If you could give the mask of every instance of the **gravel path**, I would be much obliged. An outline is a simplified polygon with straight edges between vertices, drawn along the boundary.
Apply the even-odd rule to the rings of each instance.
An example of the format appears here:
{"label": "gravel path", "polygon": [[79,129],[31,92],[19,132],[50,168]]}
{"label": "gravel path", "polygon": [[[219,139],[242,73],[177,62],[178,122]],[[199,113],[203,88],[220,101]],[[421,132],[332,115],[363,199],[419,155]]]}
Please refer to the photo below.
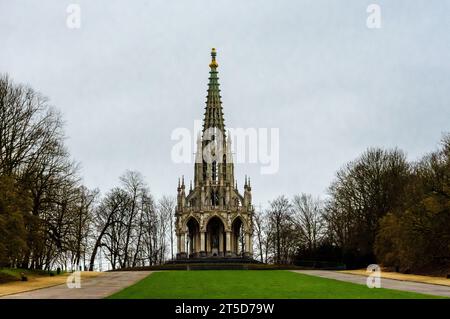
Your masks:
{"label": "gravel path", "polygon": [[119,291],[137,282],[151,274],[151,271],[119,271],[115,272],[107,272],[99,276],[93,278],[81,279],[81,288],[69,288],[67,284],[58,285],[52,287],[14,294],[1,297],[3,299],[99,299],[107,297],[114,293]]}

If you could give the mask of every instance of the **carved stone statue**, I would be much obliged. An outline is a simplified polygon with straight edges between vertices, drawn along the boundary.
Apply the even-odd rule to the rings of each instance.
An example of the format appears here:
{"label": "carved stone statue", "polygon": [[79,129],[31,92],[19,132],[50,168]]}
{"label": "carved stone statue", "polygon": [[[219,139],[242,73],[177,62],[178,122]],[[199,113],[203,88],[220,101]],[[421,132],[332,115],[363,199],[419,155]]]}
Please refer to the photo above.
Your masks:
{"label": "carved stone statue", "polygon": [[200,214],[200,228],[203,228],[204,224],[204,214]]}
{"label": "carved stone statue", "polygon": [[214,248],[218,248],[219,246],[219,239],[218,234],[214,234],[213,237],[213,241],[212,245]]}

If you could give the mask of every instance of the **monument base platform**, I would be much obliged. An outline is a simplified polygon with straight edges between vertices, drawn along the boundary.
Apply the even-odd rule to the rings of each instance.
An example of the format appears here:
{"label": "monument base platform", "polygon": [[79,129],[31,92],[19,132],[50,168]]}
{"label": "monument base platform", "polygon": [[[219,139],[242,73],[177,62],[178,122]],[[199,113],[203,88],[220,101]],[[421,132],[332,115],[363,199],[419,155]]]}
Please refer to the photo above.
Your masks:
{"label": "monument base platform", "polygon": [[166,264],[261,264],[261,262],[249,257],[222,257],[219,256],[215,257],[202,257],[180,258],[176,259],[166,262]]}

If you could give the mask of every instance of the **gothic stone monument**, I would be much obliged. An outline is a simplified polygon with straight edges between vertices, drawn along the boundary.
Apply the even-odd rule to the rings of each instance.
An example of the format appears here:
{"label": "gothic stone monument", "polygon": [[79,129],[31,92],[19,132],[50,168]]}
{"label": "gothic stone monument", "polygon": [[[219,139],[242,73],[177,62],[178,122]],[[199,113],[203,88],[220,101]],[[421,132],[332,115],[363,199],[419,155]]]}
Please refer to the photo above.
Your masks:
{"label": "gothic stone monument", "polygon": [[211,56],[210,73],[202,132],[198,135],[194,172],[194,188],[191,181],[188,194],[186,195],[184,177],[178,183],[178,191],[176,213],[177,259],[215,257],[221,258],[238,257],[248,258],[252,256],[252,240],[253,226],[252,222],[253,210],[251,202],[251,191],[250,180],[245,177],[244,192],[243,197],[238,190],[234,175],[234,167],[231,149],[231,138],[226,136],[218,78],[218,65],[216,61],[216,50],[212,49]]}

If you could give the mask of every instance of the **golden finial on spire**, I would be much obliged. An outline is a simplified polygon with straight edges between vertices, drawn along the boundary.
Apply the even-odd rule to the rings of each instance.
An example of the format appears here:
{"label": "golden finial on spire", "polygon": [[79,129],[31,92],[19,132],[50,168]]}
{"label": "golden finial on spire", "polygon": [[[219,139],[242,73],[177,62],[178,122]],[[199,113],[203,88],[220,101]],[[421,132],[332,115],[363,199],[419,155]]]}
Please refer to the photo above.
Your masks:
{"label": "golden finial on spire", "polygon": [[216,61],[216,49],[214,48],[212,48],[211,53],[212,60],[210,64],[209,63],[210,68],[216,68],[218,67],[218,63]]}

